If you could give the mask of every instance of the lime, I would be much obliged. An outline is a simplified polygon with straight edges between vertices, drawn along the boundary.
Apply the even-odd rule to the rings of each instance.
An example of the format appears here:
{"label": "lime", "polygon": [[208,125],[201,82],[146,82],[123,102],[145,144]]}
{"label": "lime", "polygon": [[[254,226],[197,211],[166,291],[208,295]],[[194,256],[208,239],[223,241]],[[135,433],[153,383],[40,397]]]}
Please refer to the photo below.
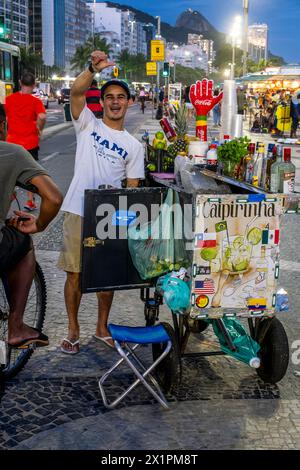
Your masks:
{"label": "lime", "polygon": [[231,256],[231,249],[232,248],[228,247],[225,249],[224,256],[226,258],[230,258]]}
{"label": "lime", "polygon": [[243,271],[247,269],[249,265],[249,260],[247,259],[240,259],[233,265],[234,271]]}
{"label": "lime", "polygon": [[161,140],[160,140],[156,142],[155,148],[158,149],[164,149],[165,147],[165,141]]}
{"label": "lime", "polygon": [[233,246],[236,250],[237,249],[241,246],[243,245],[244,241],[243,237],[241,236],[239,236],[235,238],[233,242]]}
{"label": "lime", "polygon": [[248,232],[247,237],[248,241],[253,245],[257,245],[261,240],[262,236],[262,232],[260,228],[254,227]]}
{"label": "lime", "polygon": [[156,169],[156,165],[153,163],[151,163],[147,165],[147,169],[152,172],[154,172]]}
{"label": "lime", "polygon": [[209,248],[204,248],[202,249],[200,254],[201,254],[202,259],[206,261],[210,261],[216,258],[218,250],[214,247],[207,247]]}
{"label": "lime", "polygon": [[155,134],[155,138],[159,140],[164,140],[164,133],[161,131],[157,131]]}

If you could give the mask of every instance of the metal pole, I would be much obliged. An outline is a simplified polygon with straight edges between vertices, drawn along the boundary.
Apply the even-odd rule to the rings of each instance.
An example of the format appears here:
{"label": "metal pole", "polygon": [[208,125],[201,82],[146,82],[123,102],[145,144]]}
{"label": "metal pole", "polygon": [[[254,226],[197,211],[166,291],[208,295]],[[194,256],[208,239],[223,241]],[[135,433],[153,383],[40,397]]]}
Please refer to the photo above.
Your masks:
{"label": "metal pole", "polygon": [[[161,39],[161,20],[160,16],[156,16],[157,21],[158,19],[157,32],[156,37],[157,39]],[[158,90],[159,90],[160,85],[160,62],[157,62],[157,84]],[[157,97],[157,103],[158,101],[158,95]]]}
{"label": "metal pole", "polygon": [[234,80],[235,74],[235,40],[233,36],[232,41],[232,56],[231,73],[231,80]]}
{"label": "metal pole", "polygon": [[243,75],[246,75],[247,71],[247,66],[248,46],[248,33],[249,13],[249,0],[243,0],[243,18],[244,16],[243,25],[244,32],[243,57]]}

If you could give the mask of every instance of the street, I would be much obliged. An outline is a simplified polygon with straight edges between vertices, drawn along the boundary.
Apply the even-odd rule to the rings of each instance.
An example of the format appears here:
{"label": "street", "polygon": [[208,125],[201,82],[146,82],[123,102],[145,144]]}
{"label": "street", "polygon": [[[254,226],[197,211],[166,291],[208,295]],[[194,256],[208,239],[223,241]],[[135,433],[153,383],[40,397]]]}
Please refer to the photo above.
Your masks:
{"label": "street", "polygon": [[[115,352],[96,342],[92,336],[95,332],[97,304],[95,295],[84,295],[80,311],[80,354],[70,357],[60,352],[59,345],[67,333],[67,318],[63,295],[65,274],[57,269],[56,264],[62,240],[62,216],[60,213],[47,231],[35,237],[36,254],[47,279],[48,298],[45,331],[50,337],[50,346],[36,350],[25,369],[6,384],[1,403],[0,424],[6,424],[5,430],[0,436],[0,449],[173,449],[298,449],[300,445],[300,376],[300,324],[298,291],[300,280],[300,251],[296,248],[300,242],[300,218],[296,215],[285,215],[281,235],[281,270],[280,285],[289,290],[291,311],[278,314],[289,338],[291,356],[288,372],[282,381],[276,385],[264,384],[254,370],[230,357],[190,358],[183,359],[183,374],[181,387],[174,395],[168,396],[171,411],[164,412],[141,386],[129,396],[126,404],[108,412],[103,406],[97,382],[102,374],[116,358]],[[71,127],[45,139],[41,145],[40,160],[65,195],[72,178],[76,145],[74,131]],[[126,325],[144,325],[143,305],[139,298],[139,290],[116,292],[110,317],[110,322]],[[145,128],[155,131],[159,125],[157,121],[152,121],[150,107],[143,116],[137,104],[128,111],[127,129],[140,138]],[[193,334],[188,346],[189,352],[218,349],[211,327],[203,334]],[[121,390],[118,380],[110,380],[107,385],[112,398]],[[161,309],[160,320],[172,323],[170,311],[164,305]],[[151,359],[151,347],[145,347],[142,355]],[[127,385],[129,381],[125,371],[118,377]],[[53,117],[62,118],[53,106]]]}

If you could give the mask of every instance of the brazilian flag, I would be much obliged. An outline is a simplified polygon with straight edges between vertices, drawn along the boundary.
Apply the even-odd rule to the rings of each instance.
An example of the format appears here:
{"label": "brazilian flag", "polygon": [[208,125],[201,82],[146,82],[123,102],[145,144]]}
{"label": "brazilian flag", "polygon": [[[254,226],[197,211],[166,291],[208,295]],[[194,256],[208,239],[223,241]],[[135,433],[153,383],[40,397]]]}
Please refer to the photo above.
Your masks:
{"label": "brazilian flag", "polygon": [[215,229],[217,233],[222,231],[227,230],[227,223],[226,221],[222,221],[216,224],[215,225]]}

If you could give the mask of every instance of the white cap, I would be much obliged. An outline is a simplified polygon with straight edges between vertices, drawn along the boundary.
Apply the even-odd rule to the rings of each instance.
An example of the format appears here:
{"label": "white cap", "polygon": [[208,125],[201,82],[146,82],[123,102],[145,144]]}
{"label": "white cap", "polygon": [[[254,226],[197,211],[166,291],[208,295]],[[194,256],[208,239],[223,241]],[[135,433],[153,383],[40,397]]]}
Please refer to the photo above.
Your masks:
{"label": "white cap", "polygon": [[257,369],[260,367],[261,363],[260,359],[257,357],[253,357],[249,362],[250,367]]}

